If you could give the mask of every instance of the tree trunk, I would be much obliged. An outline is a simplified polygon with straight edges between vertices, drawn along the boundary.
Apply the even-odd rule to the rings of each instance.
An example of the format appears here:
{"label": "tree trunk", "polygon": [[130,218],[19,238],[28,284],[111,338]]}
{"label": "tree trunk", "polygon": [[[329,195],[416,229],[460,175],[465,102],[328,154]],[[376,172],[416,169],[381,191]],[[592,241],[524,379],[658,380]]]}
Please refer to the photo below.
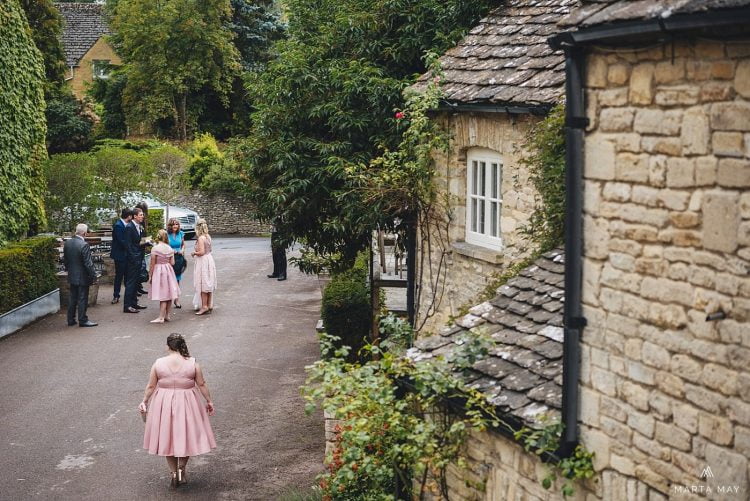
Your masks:
{"label": "tree trunk", "polygon": [[181,97],[180,107],[181,121],[180,137],[181,141],[187,141],[187,124],[186,101],[186,93],[183,93]]}

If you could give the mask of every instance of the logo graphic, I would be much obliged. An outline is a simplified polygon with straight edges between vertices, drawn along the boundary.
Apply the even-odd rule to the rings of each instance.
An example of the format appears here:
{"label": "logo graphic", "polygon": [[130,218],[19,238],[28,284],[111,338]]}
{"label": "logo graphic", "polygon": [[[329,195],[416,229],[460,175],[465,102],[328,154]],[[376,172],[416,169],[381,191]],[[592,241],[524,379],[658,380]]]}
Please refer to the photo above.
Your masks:
{"label": "logo graphic", "polygon": [[710,467],[711,466],[707,466],[702,472],[700,476],[700,478],[714,478],[714,475]]}

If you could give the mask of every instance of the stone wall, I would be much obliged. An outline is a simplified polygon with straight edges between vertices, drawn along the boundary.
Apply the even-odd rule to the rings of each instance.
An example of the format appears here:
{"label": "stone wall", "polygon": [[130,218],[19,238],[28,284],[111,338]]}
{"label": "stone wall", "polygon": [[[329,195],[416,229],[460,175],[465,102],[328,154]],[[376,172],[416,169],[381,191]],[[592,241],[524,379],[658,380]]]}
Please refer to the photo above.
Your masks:
{"label": "stone wall", "polygon": [[212,195],[196,191],[180,196],[176,202],[176,206],[188,208],[196,211],[202,217],[206,219],[210,233],[219,235],[226,234],[249,235],[256,235],[270,232],[270,225],[257,221],[254,217],[255,210],[253,205],[236,197],[225,195]]}
{"label": "stone wall", "polygon": [[[427,228],[421,228],[420,244],[425,257],[419,287],[419,326],[426,315],[431,315],[422,331],[437,330],[462,308],[473,306],[495,274],[501,272],[508,266],[529,255],[527,242],[521,238],[518,229],[529,220],[534,204],[534,190],[529,184],[527,171],[520,163],[522,142],[529,129],[538,119],[529,115],[510,115],[502,113],[457,113],[440,117],[452,138],[450,153],[436,157],[437,176],[435,180],[441,205],[437,212],[439,222],[431,229],[429,249],[426,240]],[[503,161],[502,184],[502,205],[500,223],[503,246],[501,251],[466,243],[467,151],[476,147],[497,151]]]}
{"label": "stone wall", "polygon": [[[605,499],[693,499],[683,492],[703,493],[714,499],[748,499],[748,460],[750,449],[750,279],[750,43],[694,41],[630,52],[595,52],[587,58],[587,107],[591,124],[585,139],[584,313],[589,322],[582,335],[581,418],[583,443],[596,453],[596,465],[602,474]],[[728,319],[708,322],[707,313],[725,312]],[[722,496],[719,488],[731,489],[731,495]],[[703,471],[710,466],[713,477]]]}

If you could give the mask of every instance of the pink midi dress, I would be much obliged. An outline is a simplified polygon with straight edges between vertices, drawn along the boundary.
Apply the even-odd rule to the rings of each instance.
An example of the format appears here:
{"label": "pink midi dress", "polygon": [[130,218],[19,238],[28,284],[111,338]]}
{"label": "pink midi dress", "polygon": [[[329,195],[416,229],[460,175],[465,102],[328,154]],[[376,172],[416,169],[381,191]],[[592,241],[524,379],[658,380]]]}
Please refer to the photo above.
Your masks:
{"label": "pink midi dress", "polygon": [[165,356],[156,360],[155,365],[157,376],[157,387],[149,401],[144,436],[143,447],[151,454],[163,456],[188,457],[206,453],[217,446],[203,399],[195,382],[195,358],[184,359],[176,371],[171,371]]}
{"label": "pink midi dress", "polygon": [[174,270],[171,264],[171,259],[175,252],[170,247],[164,246],[168,251],[161,250],[162,245],[152,248],[152,254],[156,256],[156,260],[153,267],[148,295],[149,299],[159,301],[171,301],[179,298],[180,294],[180,288],[175,275]]}
{"label": "pink midi dress", "polygon": [[[194,293],[193,304],[196,309],[201,306],[201,292],[208,292],[213,293],[216,289],[216,269],[214,260],[212,254],[212,241],[210,236],[203,236],[204,242],[203,241],[205,253],[201,256],[195,256],[194,263]],[[213,309],[213,295],[208,306]]]}

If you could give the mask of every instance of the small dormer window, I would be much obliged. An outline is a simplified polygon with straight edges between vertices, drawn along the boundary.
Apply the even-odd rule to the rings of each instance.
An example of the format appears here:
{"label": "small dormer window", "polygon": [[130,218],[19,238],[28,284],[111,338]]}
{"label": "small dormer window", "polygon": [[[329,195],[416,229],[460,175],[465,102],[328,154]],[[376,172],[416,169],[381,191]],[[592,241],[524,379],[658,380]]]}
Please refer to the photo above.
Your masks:
{"label": "small dormer window", "polygon": [[106,79],[109,77],[110,67],[110,60],[93,60],[93,79]]}

